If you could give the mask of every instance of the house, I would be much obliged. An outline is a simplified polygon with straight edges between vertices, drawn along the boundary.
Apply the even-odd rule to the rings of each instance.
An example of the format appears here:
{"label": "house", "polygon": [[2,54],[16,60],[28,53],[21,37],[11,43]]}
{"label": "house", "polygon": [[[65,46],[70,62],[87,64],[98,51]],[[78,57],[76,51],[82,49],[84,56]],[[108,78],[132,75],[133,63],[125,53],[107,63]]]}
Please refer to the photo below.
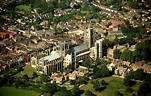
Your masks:
{"label": "house", "polygon": [[74,44],[81,44],[83,42],[80,38],[76,37],[72,37],[71,39],[71,43]]}
{"label": "house", "polygon": [[61,84],[63,83],[65,79],[63,74],[57,73],[53,73],[55,74],[52,74],[50,78],[51,82],[55,82]]}
{"label": "house", "polygon": [[120,45],[116,44],[118,45],[114,45],[113,48],[108,48],[107,51],[107,56],[109,59],[113,59],[114,54],[113,53],[115,49],[119,49],[120,51],[121,52],[122,52],[127,49],[129,48],[129,44]]}
{"label": "house", "polygon": [[75,80],[77,77],[77,71],[75,70],[71,73],[69,73],[69,80]]}
{"label": "house", "polygon": [[131,71],[127,69],[129,68],[125,68],[121,66],[119,66],[115,69],[114,73],[123,77],[125,77],[128,73],[128,71]]}
{"label": "house", "polygon": [[134,71],[138,69],[144,69],[145,72],[151,74],[151,66],[146,64],[144,60],[140,61],[134,63],[136,64],[132,64],[131,67]]}
{"label": "house", "polygon": [[122,65],[126,65],[126,66],[130,67],[131,63],[127,61],[123,61],[122,64]]}
{"label": "house", "polygon": [[89,73],[88,68],[83,66],[79,66],[77,70],[79,70],[77,72],[77,76],[84,76],[88,74]]}
{"label": "house", "polygon": [[107,65],[107,68],[112,72],[113,72],[116,66],[113,62],[112,63]]}

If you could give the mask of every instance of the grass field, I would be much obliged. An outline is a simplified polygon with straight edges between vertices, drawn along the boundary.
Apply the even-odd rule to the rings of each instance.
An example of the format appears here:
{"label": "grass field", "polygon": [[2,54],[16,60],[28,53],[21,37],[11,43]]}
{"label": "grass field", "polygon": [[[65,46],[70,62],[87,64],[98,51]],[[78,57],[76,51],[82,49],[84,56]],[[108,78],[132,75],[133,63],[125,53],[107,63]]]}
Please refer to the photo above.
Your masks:
{"label": "grass field", "polygon": [[[99,81],[104,80],[108,83],[107,88],[101,92],[98,92],[93,89],[93,85],[89,83],[81,87],[81,89],[85,90],[89,90],[93,92],[92,93],[96,94],[98,96],[114,96],[114,92],[117,90],[121,92],[123,95],[124,96],[131,96],[132,94],[125,92],[125,88],[126,88],[123,84],[123,79],[121,78],[110,76],[112,77],[109,77],[98,79]],[[132,87],[134,89],[134,93],[137,93],[135,91],[137,90],[140,85],[138,82],[136,85]],[[85,96],[83,93],[82,96]]]}
{"label": "grass field", "polygon": [[31,7],[29,6],[24,5],[20,5],[16,7],[17,9],[22,10],[27,12],[31,11]]}
{"label": "grass field", "polygon": [[22,13],[27,13],[31,11],[31,7],[29,6],[24,5],[20,5],[15,8],[20,11],[17,12]]}
{"label": "grass field", "polygon": [[0,96],[38,96],[41,94],[36,92],[30,90],[26,90],[18,88],[10,87],[0,87]]}
{"label": "grass field", "polygon": [[33,68],[27,65],[24,67],[23,66],[23,71],[22,71],[14,76],[18,77],[22,77],[25,73],[26,74],[30,77],[32,77],[33,72],[35,72],[37,71]]}

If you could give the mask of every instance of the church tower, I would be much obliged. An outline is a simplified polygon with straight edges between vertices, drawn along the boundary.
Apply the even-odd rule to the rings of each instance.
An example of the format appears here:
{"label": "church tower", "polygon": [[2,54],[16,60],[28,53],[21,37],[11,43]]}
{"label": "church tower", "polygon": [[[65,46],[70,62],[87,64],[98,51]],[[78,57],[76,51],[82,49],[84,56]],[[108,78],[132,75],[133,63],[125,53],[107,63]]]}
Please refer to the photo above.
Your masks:
{"label": "church tower", "polygon": [[102,41],[102,39],[100,39],[96,41],[95,44],[95,58],[102,58],[103,56]]}
{"label": "church tower", "polygon": [[84,31],[84,43],[88,45],[89,48],[93,46],[94,42],[94,37],[93,39],[94,35],[92,26],[88,26],[90,27]]}
{"label": "church tower", "polygon": [[65,42],[61,42],[59,45],[59,50],[60,56],[64,57],[68,54],[69,50],[69,44],[68,43],[64,41]]}

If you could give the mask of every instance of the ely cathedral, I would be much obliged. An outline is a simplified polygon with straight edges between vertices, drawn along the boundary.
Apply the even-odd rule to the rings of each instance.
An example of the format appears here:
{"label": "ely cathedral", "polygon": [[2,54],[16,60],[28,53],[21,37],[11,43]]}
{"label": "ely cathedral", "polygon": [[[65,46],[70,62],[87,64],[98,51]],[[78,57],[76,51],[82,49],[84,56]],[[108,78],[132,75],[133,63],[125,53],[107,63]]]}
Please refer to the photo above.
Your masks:
{"label": "ely cathedral", "polygon": [[95,59],[98,58],[102,58],[102,40],[100,36],[98,39],[97,35],[98,36],[96,32],[95,33],[93,29],[90,25],[89,27],[85,29],[84,34],[84,43],[74,47],[70,48],[68,42],[62,42],[58,41],[58,45],[53,46],[53,51],[50,52],[46,54],[46,53],[48,51],[44,50],[45,52],[39,52],[32,56],[31,59],[30,65],[35,68],[37,72],[41,73],[48,74],[49,72],[56,71],[56,72],[63,68],[68,66],[72,64],[76,69],[78,65],[78,64],[82,63],[85,60],[90,57]]}

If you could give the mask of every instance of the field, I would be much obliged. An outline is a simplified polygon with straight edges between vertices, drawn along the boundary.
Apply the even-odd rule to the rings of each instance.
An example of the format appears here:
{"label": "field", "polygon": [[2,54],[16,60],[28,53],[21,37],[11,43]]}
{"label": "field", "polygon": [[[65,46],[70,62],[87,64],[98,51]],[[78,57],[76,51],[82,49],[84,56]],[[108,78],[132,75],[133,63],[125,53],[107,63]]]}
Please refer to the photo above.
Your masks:
{"label": "field", "polygon": [[10,87],[0,87],[0,96],[38,96],[41,94],[36,92],[30,90],[26,90],[18,88]]}
{"label": "field", "polygon": [[27,65],[24,67],[23,66],[23,71],[22,71],[14,76],[17,77],[21,77],[25,74],[26,74],[30,77],[32,77],[33,72],[35,72],[37,71],[33,68]]}
{"label": "field", "polygon": [[[124,95],[122,96],[132,96],[132,93],[129,93],[125,92],[125,88],[126,88],[123,84],[123,79],[121,78],[110,76],[112,77],[109,77],[98,79],[99,81],[104,80],[108,83],[107,88],[101,92],[98,92],[93,89],[93,85],[90,83],[87,84],[81,87],[81,89],[85,90],[89,90],[93,92],[92,93],[96,94],[98,96],[114,96],[114,92],[118,90],[120,92]],[[138,88],[140,85],[140,83],[136,83],[136,85],[132,87],[134,91],[133,93],[136,93],[136,90],[138,90]],[[83,93],[82,96],[85,96]]]}
{"label": "field", "polygon": [[21,12],[22,14],[27,13],[31,11],[31,7],[29,6],[24,5],[20,5],[16,7],[16,8],[20,14]]}

